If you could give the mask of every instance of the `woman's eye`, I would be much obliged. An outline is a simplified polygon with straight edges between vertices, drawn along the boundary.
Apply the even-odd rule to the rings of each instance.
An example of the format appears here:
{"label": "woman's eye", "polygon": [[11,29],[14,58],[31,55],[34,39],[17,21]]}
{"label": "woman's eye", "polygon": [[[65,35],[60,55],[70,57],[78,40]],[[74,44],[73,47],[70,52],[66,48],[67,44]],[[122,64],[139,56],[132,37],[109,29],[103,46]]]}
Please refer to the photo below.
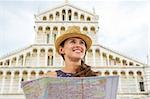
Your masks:
{"label": "woman's eye", "polygon": [[85,45],[85,43],[86,42],[82,41],[79,43]]}

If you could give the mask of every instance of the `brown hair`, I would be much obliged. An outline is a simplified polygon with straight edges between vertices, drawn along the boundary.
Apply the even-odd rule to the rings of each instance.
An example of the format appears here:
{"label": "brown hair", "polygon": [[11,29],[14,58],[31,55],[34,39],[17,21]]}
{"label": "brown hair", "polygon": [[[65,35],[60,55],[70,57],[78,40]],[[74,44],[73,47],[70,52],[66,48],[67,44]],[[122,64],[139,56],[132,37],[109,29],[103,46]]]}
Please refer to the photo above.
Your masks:
{"label": "brown hair", "polygon": [[96,71],[95,73],[92,69],[91,71],[91,66],[88,65],[84,63],[83,59],[81,62],[81,66],[78,67],[75,74],[73,74],[73,77],[86,77],[97,76]]}

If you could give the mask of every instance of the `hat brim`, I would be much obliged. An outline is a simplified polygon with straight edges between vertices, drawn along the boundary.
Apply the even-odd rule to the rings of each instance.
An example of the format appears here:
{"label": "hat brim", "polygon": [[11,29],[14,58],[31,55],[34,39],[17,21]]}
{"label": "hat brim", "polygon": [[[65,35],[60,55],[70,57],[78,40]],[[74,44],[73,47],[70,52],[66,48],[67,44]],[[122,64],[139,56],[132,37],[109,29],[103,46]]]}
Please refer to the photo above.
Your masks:
{"label": "hat brim", "polygon": [[55,47],[57,52],[59,53],[59,48],[61,43],[65,40],[69,38],[75,37],[80,38],[85,41],[87,49],[85,50],[87,50],[91,47],[92,43],[92,42],[91,38],[87,35],[80,33],[67,33],[65,34],[64,34],[58,37],[55,42]]}

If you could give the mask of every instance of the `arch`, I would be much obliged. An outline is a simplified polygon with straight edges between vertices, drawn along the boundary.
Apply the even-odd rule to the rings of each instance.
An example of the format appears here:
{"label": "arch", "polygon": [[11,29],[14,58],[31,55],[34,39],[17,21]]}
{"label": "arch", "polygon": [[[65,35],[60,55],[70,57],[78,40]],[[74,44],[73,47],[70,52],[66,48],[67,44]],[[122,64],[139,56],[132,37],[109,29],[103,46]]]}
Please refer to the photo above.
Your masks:
{"label": "arch", "polygon": [[31,76],[35,76],[36,74],[35,70],[34,72],[33,70],[31,73]]}
{"label": "arch", "polygon": [[58,28],[55,26],[54,28],[53,26],[53,31],[56,32],[58,32]]}
{"label": "arch", "polygon": [[78,13],[76,12],[74,12],[74,19],[77,20],[78,20]]}
{"label": "arch", "polygon": [[127,66],[127,62],[124,58],[122,61],[123,66]]}
{"label": "arch", "polygon": [[1,67],[3,64],[3,62],[0,62]]}
{"label": "arch", "polygon": [[80,16],[80,21],[84,21],[84,15],[82,13]]}
{"label": "arch", "polygon": [[64,8],[62,11],[62,19],[63,21],[67,19],[65,19],[66,15],[66,12]]}
{"label": "arch", "polygon": [[104,73],[106,76],[110,74],[109,71],[105,71]]}
{"label": "arch", "polygon": [[19,71],[15,71],[14,74],[14,76],[19,76],[20,72]]}
{"label": "arch", "polygon": [[37,49],[35,47],[33,50],[33,53],[37,53]]}
{"label": "arch", "polygon": [[6,76],[10,76],[11,74],[10,70],[9,72],[8,70],[6,73]]}
{"label": "arch", "polygon": [[72,16],[72,12],[70,8],[68,11],[68,19],[70,22],[72,18],[71,14]]}
{"label": "arch", "polygon": [[38,32],[42,32],[43,31],[43,27],[41,26],[38,27]]}
{"label": "arch", "polygon": [[23,76],[27,76],[28,74],[28,72],[27,71],[23,71],[22,74]]}
{"label": "arch", "polygon": [[53,19],[53,14],[50,14],[49,16],[49,20],[52,21]]}
{"label": "arch", "polygon": [[90,29],[91,33],[96,33],[95,28],[93,25]]}
{"label": "arch", "polygon": [[47,18],[46,16],[43,16],[43,19],[44,21],[48,19]]}
{"label": "arch", "polygon": [[3,71],[0,71],[0,76],[4,75],[3,74]]}
{"label": "arch", "polygon": [[41,71],[39,72],[39,76],[41,76],[45,74],[43,73],[45,72]]}
{"label": "arch", "polygon": [[118,72],[117,71],[113,71],[112,74],[114,75],[118,75]]}
{"label": "arch", "polygon": [[45,30],[46,30],[46,33],[49,33],[50,31],[50,27],[48,25]]}
{"label": "arch", "polygon": [[65,27],[63,25],[60,30],[61,30],[61,34],[62,33],[65,31]]}
{"label": "arch", "polygon": [[91,18],[89,17],[87,17],[87,21],[91,21]]}
{"label": "arch", "polygon": [[125,76],[126,75],[125,71],[121,71],[120,75],[121,73],[121,76]]}
{"label": "arch", "polygon": [[60,14],[57,10],[55,20],[59,20]]}
{"label": "arch", "polygon": [[133,66],[135,64],[133,62],[129,62],[129,66]]}
{"label": "arch", "polygon": [[133,71],[129,71],[129,75],[132,76],[134,75],[134,72]]}
{"label": "arch", "polygon": [[86,26],[84,26],[83,29],[84,32],[87,32],[88,30]]}
{"label": "arch", "polygon": [[135,72],[137,73],[137,76],[142,76],[142,72],[140,71]]}
{"label": "arch", "polygon": [[39,51],[42,53],[46,52],[45,51],[45,49],[43,48]]}

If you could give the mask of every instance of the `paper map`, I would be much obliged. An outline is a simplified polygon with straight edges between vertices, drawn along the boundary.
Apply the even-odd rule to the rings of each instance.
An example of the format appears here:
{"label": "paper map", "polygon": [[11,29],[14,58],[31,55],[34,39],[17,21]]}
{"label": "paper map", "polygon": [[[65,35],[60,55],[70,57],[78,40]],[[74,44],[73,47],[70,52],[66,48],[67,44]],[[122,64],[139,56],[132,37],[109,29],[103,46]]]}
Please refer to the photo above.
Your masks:
{"label": "paper map", "polygon": [[63,77],[59,78],[51,77],[45,77],[34,80],[28,81],[26,81],[22,83],[22,86],[26,99],[116,99],[117,90],[118,82],[118,76],[109,76],[107,77]]}

